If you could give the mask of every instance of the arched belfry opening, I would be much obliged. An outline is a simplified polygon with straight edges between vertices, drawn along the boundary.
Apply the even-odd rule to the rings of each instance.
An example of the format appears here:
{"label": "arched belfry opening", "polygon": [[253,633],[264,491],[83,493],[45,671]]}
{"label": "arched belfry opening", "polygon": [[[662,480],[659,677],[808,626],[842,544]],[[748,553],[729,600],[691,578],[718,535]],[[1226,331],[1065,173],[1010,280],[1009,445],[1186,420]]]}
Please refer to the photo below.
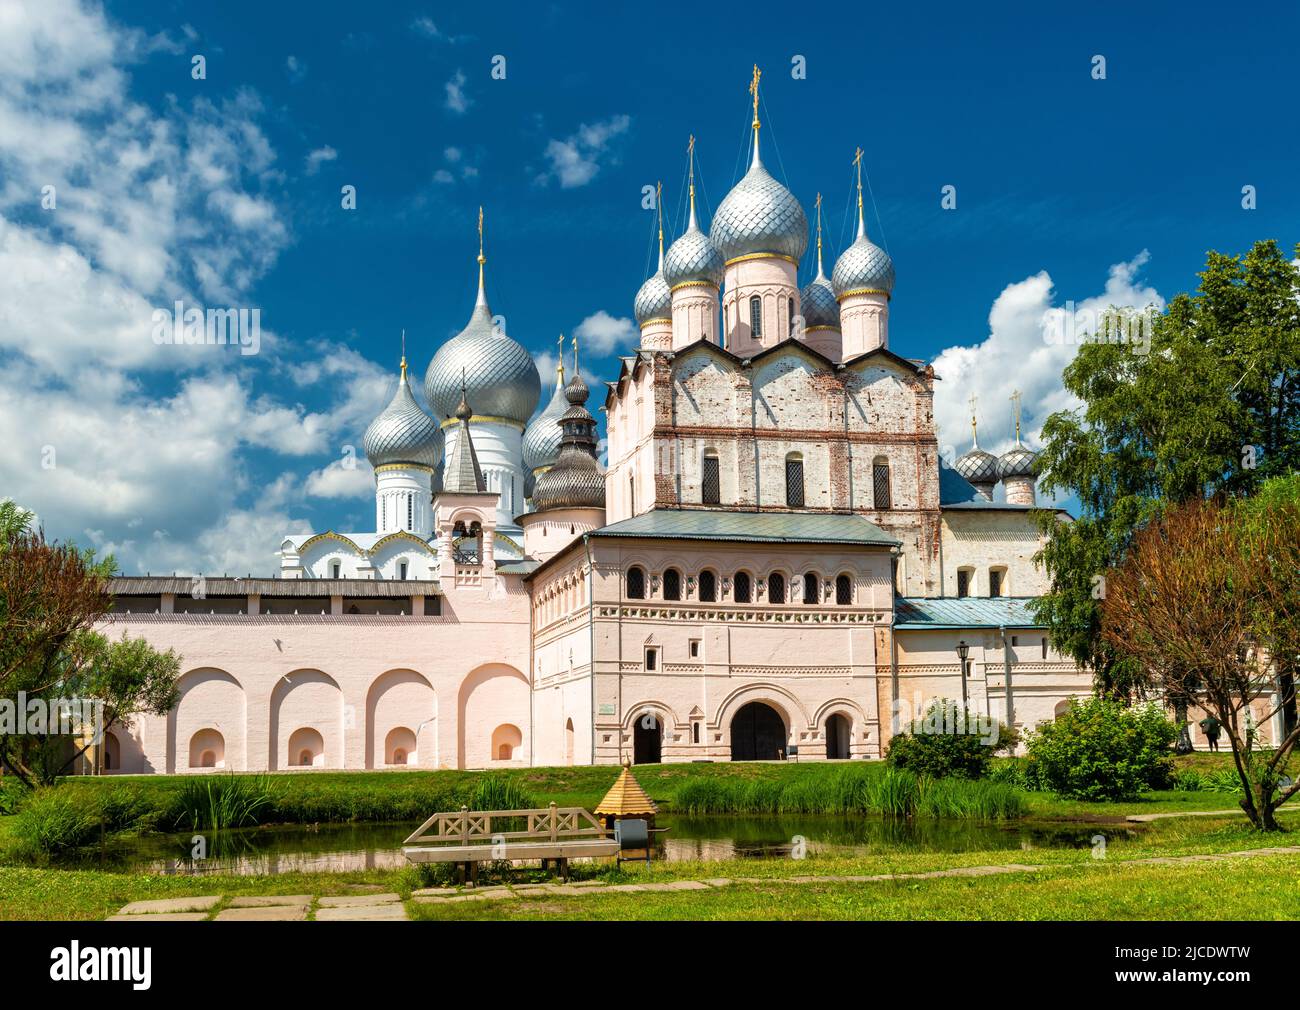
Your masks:
{"label": "arched belfry opening", "polygon": [[456,563],[466,565],[477,565],[482,563],[482,527],[480,522],[474,521],[468,524],[462,521],[458,521],[453,525],[452,536],[453,555]]}
{"label": "arched belfry opening", "polygon": [[783,719],[775,709],[763,702],[751,702],[739,709],[731,721],[731,761],[763,760],[782,760],[786,757],[787,733]]}
{"label": "arched belfry opening", "polygon": [[648,712],[637,717],[634,724],[633,755],[635,764],[661,763],[663,726],[657,716]]}

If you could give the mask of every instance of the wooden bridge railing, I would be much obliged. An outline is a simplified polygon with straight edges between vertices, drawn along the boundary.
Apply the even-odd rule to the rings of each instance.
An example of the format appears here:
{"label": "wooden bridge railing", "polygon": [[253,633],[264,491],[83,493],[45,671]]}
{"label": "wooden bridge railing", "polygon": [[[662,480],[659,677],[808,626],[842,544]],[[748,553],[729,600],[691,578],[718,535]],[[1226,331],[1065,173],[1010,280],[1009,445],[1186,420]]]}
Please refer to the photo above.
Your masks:
{"label": "wooden bridge railing", "polygon": [[[548,808],[495,811],[471,811],[463,805],[459,812],[436,812],[405,840],[404,845],[454,844],[465,845],[478,843],[489,845],[495,840],[538,841],[553,842],[586,838],[605,839],[610,834],[591,813],[580,807],[559,808],[552,802]],[[493,830],[493,821],[525,821],[526,827],[522,830]]]}

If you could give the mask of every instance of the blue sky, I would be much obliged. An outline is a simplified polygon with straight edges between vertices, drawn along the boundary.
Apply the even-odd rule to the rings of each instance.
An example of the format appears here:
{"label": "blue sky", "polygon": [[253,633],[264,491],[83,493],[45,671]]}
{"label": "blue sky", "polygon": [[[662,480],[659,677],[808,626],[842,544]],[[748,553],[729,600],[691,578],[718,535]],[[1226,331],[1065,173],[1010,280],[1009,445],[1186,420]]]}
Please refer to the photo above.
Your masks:
{"label": "blue sky", "polygon": [[[968,443],[966,397],[977,392],[986,448],[1007,442],[1010,388],[1023,389],[1030,441],[1049,411],[1070,405],[1058,383],[1069,349],[1042,346],[1041,314],[1062,305],[1147,304],[1192,287],[1206,250],[1243,251],[1256,239],[1300,240],[1293,65],[1299,15],[1287,4],[1235,19],[1218,6],[1101,4],[1050,12],[1041,5],[748,6],[744,18],[727,6],[374,4],[150,3],[19,0],[0,36],[0,262],[0,419],[16,433],[0,449],[0,488],[40,514],[50,533],[114,550],[127,570],[271,571],[281,531],[371,528],[369,472],[343,471],[336,462],[391,394],[401,328],[416,373],[468,317],[473,298],[476,208],[486,206],[489,292],[494,308],[549,372],[558,332],[585,334],[584,370],[609,379],[632,345],[631,302],[652,258],[653,215],[642,208],[642,187],[663,179],[671,237],[681,226],[686,137],[695,134],[705,221],[744,168],[750,64],[763,67],[765,161],[811,211],[815,192],[825,193],[828,264],[851,237],[852,150],[862,145],[871,185],[867,229],[892,255],[899,276],[891,309],[892,349],[937,363],[941,441],[960,453]],[[141,313],[179,297],[196,304],[260,307],[267,338],[259,355],[156,348],[140,325]],[[357,209],[340,208],[341,186],[356,186]],[[956,186],[957,209],[940,209],[941,187]],[[45,184],[57,186],[58,208],[39,206]],[[193,55],[206,58],[206,79],[191,78]],[[1242,209],[1245,185],[1256,187],[1257,210]],[[1106,79],[1092,77],[1094,55],[1106,57]],[[792,79],[793,57],[806,59],[806,79]],[[496,55],[505,56],[505,80],[491,77]]]}

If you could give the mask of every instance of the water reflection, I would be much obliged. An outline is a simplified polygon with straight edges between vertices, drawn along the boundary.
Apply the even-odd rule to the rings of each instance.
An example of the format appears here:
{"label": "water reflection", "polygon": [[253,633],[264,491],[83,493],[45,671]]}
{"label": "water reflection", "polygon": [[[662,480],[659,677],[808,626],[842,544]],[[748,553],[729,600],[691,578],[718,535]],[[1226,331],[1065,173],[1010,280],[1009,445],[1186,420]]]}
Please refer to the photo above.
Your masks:
{"label": "water reflection", "polygon": [[[1089,847],[1096,826],[1034,823],[982,824],[959,821],[818,817],[662,817],[656,826],[669,829],[657,835],[657,858],[669,861],[714,861],[741,858],[788,858],[797,844],[809,854],[864,855],[898,852],[956,852]],[[409,865],[401,854],[401,843],[417,825],[413,823],[270,827],[214,833],[202,836],[206,851],[197,850],[205,858],[195,858],[199,836],[193,834],[148,836],[119,840],[88,854],[80,861],[122,871],[194,875],[210,874],[269,875],[290,872],[342,872],[375,869],[399,869]],[[1132,835],[1129,829],[1107,824],[1106,833],[1111,840]]]}

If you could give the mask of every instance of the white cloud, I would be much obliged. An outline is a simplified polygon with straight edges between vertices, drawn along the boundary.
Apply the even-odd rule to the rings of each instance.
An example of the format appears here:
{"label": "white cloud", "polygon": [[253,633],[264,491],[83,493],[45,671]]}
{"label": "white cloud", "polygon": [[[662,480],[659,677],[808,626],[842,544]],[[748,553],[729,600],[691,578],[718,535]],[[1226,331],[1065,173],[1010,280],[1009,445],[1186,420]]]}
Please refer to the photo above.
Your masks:
{"label": "white cloud", "polygon": [[633,320],[627,317],[615,317],[602,309],[582,320],[574,330],[574,335],[579,339],[580,349],[584,349],[590,354],[601,356],[621,350],[630,350],[637,346],[638,330]]}
{"label": "white cloud", "polygon": [[335,161],[338,157],[337,151],[330,146],[326,145],[312,151],[307,155],[305,171],[307,175],[314,175],[318,173],[323,163]]}
{"label": "white cloud", "polygon": [[[1078,342],[1053,342],[1046,337],[1053,314],[1063,312],[1069,301],[1059,300],[1050,275],[1044,271],[1007,286],[995,300],[989,314],[989,335],[977,345],[948,347],[932,361],[937,378],[935,409],[941,453],[950,460],[970,447],[970,395],[976,394],[981,447],[996,454],[1008,449],[1013,441],[1011,393],[1018,389],[1022,394],[1022,439],[1035,449],[1040,446],[1039,436],[1043,422],[1053,412],[1079,406],[1079,402],[1062,385],[1061,373],[1077,352]],[[1163,310],[1164,300],[1156,290],[1141,281],[1138,274],[1150,255],[1144,250],[1131,260],[1111,265],[1102,293],[1071,301],[1081,317],[1097,314],[1112,306],[1142,309],[1150,305]]]}
{"label": "white cloud", "polygon": [[308,71],[308,67],[305,61],[300,60],[297,56],[291,54],[287,57],[286,64],[286,71],[291,82],[295,84],[299,83],[306,78]]}
{"label": "white cloud", "polygon": [[464,114],[473,102],[465,92],[466,77],[459,68],[445,84],[445,105],[447,109],[456,114]]}
{"label": "white cloud", "polygon": [[591,124],[582,124],[574,134],[562,140],[551,138],[543,152],[551,168],[537,177],[539,184],[546,184],[553,178],[558,180],[561,188],[576,188],[588,184],[600,171],[602,158],[610,154],[611,142],[629,129],[631,118],[626,114],[614,116],[604,121]]}
{"label": "white cloud", "polygon": [[451,163],[455,163],[461,160],[463,152],[458,148],[454,146],[450,146],[444,149],[444,157],[447,162]]}
{"label": "white cloud", "polygon": [[337,499],[370,498],[374,493],[374,474],[372,468],[362,455],[349,457],[350,466],[342,459],[335,460],[324,467],[309,474],[306,481],[305,490],[309,496],[327,499]]}
{"label": "white cloud", "polygon": [[449,184],[454,182],[454,176],[447,169],[438,169],[433,176],[433,182],[440,184]]}
{"label": "white cloud", "polygon": [[419,36],[435,41],[456,45],[472,40],[472,35],[456,35],[443,32],[433,20],[432,18],[426,15],[416,16],[410,27],[412,31]]}

